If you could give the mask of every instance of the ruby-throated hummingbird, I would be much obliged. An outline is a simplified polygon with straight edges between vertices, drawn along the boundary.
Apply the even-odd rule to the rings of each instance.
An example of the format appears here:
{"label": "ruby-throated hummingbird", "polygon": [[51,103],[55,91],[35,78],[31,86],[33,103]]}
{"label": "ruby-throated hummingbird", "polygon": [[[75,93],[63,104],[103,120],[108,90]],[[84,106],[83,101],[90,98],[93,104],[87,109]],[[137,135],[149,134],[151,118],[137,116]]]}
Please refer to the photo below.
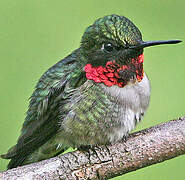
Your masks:
{"label": "ruby-throated hummingbird", "polygon": [[52,157],[63,152],[70,147],[77,148],[88,146],[106,145],[120,140],[133,130],[146,111],[150,100],[150,83],[146,75],[143,70],[143,49],[146,47],[163,44],[173,44],[181,42],[180,40],[156,41],[143,41],[141,33],[139,30],[130,20],[123,16],[113,15],[109,15],[98,19],[84,31],[80,47],[74,51],[68,56],[47,70],[42,76],[37,84],[31,97],[29,106],[19,139],[18,138],[17,144],[10,149],[7,154],[0,156],[3,158],[12,160],[8,163],[8,168],[12,168]]}

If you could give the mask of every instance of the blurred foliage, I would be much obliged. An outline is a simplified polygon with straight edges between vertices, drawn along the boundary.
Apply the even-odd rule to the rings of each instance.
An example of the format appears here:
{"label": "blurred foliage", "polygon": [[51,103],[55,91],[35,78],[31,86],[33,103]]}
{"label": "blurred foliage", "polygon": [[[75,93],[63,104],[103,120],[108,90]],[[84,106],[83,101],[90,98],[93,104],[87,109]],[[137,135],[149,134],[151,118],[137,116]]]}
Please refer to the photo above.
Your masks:
{"label": "blurred foliage", "polygon": [[[28,104],[28,99],[32,92],[37,81],[44,71],[75,49],[79,47],[81,37],[86,27],[93,23],[95,19],[110,14],[117,14],[126,16],[134,22],[142,32],[144,40],[156,40],[179,39],[184,40],[185,34],[184,32],[185,26],[184,0],[158,0],[148,1],[144,0],[136,1],[117,0],[111,1],[103,0],[75,1],[70,0],[66,1],[62,0],[33,0],[29,1],[21,0],[0,0],[0,79],[1,88],[0,89],[0,125],[0,154],[4,153],[15,143],[18,138]],[[145,128],[185,115],[185,106],[184,102],[185,98],[185,88],[184,75],[185,77],[184,43],[176,45],[169,45],[147,48],[145,51],[145,63],[144,68],[151,81],[152,90],[151,103],[147,114],[143,121],[138,125],[136,131]],[[185,155],[171,160],[124,175],[124,180],[130,179],[135,180],[151,180],[155,179],[162,180],[184,179],[184,169]],[[4,170],[8,161],[0,159],[0,169]],[[122,179],[120,176],[114,179]]]}

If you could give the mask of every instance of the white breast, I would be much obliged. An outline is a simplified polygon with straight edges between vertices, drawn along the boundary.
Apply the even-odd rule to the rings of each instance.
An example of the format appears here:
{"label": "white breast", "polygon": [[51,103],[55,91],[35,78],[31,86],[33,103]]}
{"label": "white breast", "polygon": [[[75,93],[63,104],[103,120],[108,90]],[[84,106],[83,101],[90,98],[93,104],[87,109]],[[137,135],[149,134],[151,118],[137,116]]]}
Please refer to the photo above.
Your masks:
{"label": "white breast", "polygon": [[119,140],[124,136],[128,134],[132,129],[134,129],[136,124],[140,121],[141,117],[145,112],[149,104],[150,98],[150,83],[145,73],[144,75],[144,79],[140,82],[130,83],[124,87],[122,88],[115,86],[108,87],[104,85],[102,85],[102,87],[105,91],[105,93],[112,97],[116,99],[116,101],[115,102],[119,104],[119,112],[118,117],[114,121],[118,122],[119,126],[114,128],[113,133],[108,134],[108,136],[111,142],[113,142]]}

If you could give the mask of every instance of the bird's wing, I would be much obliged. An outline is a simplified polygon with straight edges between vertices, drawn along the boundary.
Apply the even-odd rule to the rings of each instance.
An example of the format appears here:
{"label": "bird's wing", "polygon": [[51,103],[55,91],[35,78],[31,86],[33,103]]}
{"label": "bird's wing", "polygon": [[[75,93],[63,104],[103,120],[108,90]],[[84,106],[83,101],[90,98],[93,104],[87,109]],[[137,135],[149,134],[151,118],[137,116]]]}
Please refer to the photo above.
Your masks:
{"label": "bird's wing", "polygon": [[[52,67],[46,72],[42,76],[36,86],[35,90],[32,95],[30,99],[29,109],[28,109],[26,118],[22,128],[21,134],[16,145],[9,150],[7,154],[3,155],[2,154],[2,158],[11,159],[10,164],[9,162],[8,168],[12,168],[21,165],[27,157],[29,155],[46,142],[54,135],[56,134],[59,128],[59,109],[60,101],[64,101],[68,97],[64,90],[66,85],[71,79],[71,77],[77,65],[75,54],[73,53],[72,55],[59,62]],[[70,88],[75,88],[74,86]]]}

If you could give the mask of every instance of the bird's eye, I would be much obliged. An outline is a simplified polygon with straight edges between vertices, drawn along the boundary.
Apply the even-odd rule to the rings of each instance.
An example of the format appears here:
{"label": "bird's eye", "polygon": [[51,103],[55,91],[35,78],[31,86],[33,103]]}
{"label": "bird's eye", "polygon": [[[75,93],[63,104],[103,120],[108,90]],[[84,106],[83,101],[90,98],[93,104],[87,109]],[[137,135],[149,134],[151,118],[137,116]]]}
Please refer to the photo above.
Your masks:
{"label": "bird's eye", "polygon": [[103,44],[101,49],[106,52],[108,52],[108,53],[113,51],[114,49],[114,45],[113,47],[112,43],[105,43]]}

